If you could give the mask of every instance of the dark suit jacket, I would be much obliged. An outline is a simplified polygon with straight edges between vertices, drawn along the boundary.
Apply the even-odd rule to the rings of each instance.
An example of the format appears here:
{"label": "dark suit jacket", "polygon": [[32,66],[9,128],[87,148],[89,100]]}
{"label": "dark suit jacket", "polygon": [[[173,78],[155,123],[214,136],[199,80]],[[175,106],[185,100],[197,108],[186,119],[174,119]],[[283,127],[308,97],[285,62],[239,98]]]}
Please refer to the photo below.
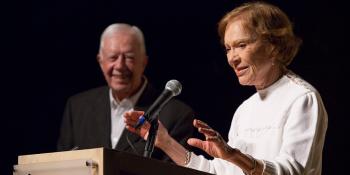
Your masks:
{"label": "dark suit jacket", "polygon": [[[62,121],[60,135],[57,147],[58,151],[64,151],[69,150],[76,146],[80,149],[94,148],[99,147],[112,148],[110,139],[111,129],[111,114],[109,94],[109,88],[104,86],[75,95],[68,99]],[[175,99],[171,99],[163,108],[159,115],[159,119],[168,130],[169,134],[182,144],[187,147],[187,139],[192,136],[194,127],[192,126],[193,118],[193,112],[191,108],[183,103]],[[119,141],[116,146],[117,150],[143,155],[144,147],[146,142],[140,137],[130,132],[124,128],[120,128],[124,130]],[[144,111],[153,103],[160,93],[158,93],[148,84],[143,92],[134,108],[136,110],[142,110]],[[155,148],[151,157],[162,160],[171,160],[160,150]],[[127,136],[137,151],[137,153],[135,153],[128,143],[127,140]]]}

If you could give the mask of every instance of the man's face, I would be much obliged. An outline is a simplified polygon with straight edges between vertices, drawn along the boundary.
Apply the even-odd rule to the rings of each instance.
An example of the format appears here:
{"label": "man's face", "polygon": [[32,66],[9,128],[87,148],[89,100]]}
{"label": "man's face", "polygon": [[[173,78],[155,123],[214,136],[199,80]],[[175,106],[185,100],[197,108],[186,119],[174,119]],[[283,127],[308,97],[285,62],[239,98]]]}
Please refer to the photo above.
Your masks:
{"label": "man's face", "polygon": [[118,99],[120,100],[131,95],[136,92],[140,85],[144,70],[147,64],[147,57],[141,49],[140,44],[135,34],[134,34],[129,31],[120,31],[120,32],[104,37],[101,46],[100,52],[98,56],[98,60],[103,73],[106,80],[110,88],[112,89],[113,95],[117,95]]}

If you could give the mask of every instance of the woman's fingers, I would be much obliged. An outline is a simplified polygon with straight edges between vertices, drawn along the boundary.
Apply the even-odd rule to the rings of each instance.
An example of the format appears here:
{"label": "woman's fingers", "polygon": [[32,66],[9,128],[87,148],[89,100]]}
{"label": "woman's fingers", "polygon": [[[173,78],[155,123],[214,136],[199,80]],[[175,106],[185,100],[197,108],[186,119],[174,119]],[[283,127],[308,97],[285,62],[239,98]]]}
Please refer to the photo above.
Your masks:
{"label": "woman's fingers", "polygon": [[215,130],[206,128],[198,128],[198,132],[199,132],[205,135],[212,136],[216,136],[217,134],[217,132]]}
{"label": "woman's fingers", "polygon": [[124,113],[124,121],[126,125],[126,129],[141,136],[142,137],[147,136],[147,134],[149,127],[147,122],[140,128],[139,129],[135,129],[134,127],[138,121],[139,117],[140,117],[145,113],[142,111],[131,111]]}
{"label": "woman's fingers", "polygon": [[124,122],[128,125],[134,126],[137,123],[138,119],[145,113],[142,111],[127,111],[129,112],[125,112],[124,115]]}
{"label": "woman's fingers", "polygon": [[220,134],[216,131],[212,129],[209,125],[202,121],[197,119],[196,118],[193,122],[193,124],[197,129],[198,127],[198,132],[203,133],[207,141],[212,141],[219,140],[220,138]]}
{"label": "woman's fingers", "polygon": [[132,126],[128,125],[126,125],[126,129],[130,131],[130,132],[137,133],[136,129]]}
{"label": "woman's fingers", "polygon": [[144,114],[144,111],[129,111],[124,113],[124,117],[132,120],[136,120],[136,122],[139,118],[140,117]]}
{"label": "woman's fingers", "polygon": [[196,138],[191,138],[187,140],[187,143],[192,146],[195,147],[196,147],[202,150],[205,150],[204,143],[202,142],[205,142],[201,140]]}
{"label": "woman's fingers", "polygon": [[210,128],[209,125],[202,121],[197,119],[194,119],[193,124],[196,128]]}
{"label": "woman's fingers", "polygon": [[130,118],[124,117],[124,121],[126,124],[130,124],[130,125],[138,123],[136,122],[138,121]]}

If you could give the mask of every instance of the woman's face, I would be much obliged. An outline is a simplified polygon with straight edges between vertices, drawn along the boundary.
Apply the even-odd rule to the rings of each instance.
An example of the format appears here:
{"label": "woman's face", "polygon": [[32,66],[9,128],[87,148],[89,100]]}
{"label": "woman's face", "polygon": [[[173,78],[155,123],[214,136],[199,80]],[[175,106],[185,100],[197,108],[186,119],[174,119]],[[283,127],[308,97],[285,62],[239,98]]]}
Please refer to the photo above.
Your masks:
{"label": "woman's face", "polygon": [[238,78],[240,84],[243,85],[255,86],[257,89],[261,89],[271,84],[273,80],[270,79],[277,73],[274,64],[272,56],[272,50],[273,48],[271,44],[258,38],[251,32],[245,29],[242,24],[243,20],[238,20],[228,24],[225,33],[224,38],[224,42],[227,54],[228,63],[234,70]]}

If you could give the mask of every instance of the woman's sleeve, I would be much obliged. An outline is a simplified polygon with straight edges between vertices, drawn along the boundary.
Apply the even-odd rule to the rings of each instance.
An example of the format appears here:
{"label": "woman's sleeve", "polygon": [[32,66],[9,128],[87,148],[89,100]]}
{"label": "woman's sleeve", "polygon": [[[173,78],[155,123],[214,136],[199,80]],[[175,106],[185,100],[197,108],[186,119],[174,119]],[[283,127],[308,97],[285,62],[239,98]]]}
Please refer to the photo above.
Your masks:
{"label": "woman's sleeve", "polygon": [[292,104],[286,114],[288,116],[284,126],[283,135],[283,141],[281,149],[278,156],[273,161],[264,160],[265,169],[263,174],[275,174],[282,175],[286,174],[290,175],[307,174],[321,174],[322,158],[322,153],[327,125],[327,114],[319,94],[312,92],[310,92],[297,98]]}

